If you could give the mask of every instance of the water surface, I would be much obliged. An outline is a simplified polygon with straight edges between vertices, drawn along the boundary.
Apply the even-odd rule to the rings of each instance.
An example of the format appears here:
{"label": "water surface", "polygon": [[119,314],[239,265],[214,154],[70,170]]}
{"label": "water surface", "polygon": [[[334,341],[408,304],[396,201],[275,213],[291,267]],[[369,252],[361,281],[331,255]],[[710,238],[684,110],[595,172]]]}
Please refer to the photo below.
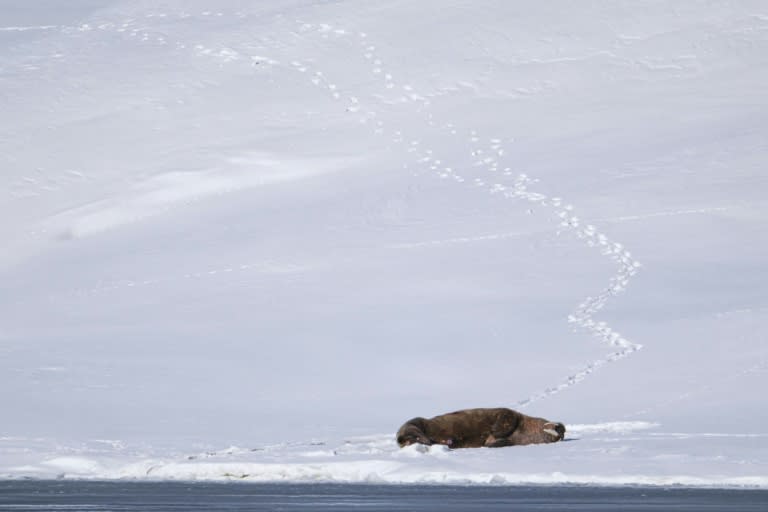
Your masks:
{"label": "water surface", "polygon": [[402,511],[433,511],[503,510],[528,511],[554,510],[575,511],[711,511],[730,510],[763,512],[768,510],[768,490],[665,488],[624,487],[620,488],[551,486],[527,487],[491,486],[416,486],[341,484],[258,484],[238,482],[231,483],[100,481],[0,481],[0,510],[89,511],[112,511],[221,510],[244,511],[270,510],[289,511],[331,510]]}

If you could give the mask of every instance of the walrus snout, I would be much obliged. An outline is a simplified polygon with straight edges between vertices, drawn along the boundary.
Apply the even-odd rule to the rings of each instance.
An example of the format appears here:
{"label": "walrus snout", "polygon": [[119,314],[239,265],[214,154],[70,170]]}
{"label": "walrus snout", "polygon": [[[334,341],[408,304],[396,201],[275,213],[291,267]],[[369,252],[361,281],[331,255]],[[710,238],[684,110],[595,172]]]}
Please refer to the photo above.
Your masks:
{"label": "walrus snout", "polygon": [[546,422],[543,427],[543,431],[547,434],[556,438],[555,440],[558,441],[564,438],[564,435],[566,430],[564,424],[557,422]]}

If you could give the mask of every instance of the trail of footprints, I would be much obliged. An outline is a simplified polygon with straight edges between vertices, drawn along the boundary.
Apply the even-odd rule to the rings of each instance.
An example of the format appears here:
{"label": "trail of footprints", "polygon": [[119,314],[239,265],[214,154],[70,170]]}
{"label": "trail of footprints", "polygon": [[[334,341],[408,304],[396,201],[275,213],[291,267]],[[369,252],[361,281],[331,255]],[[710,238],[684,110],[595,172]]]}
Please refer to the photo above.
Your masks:
{"label": "trail of footprints", "polygon": [[[610,279],[608,285],[598,293],[583,300],[568,317],[569,322],[589,332],[604,344],[614,348],[613,352],[602,358],[591,362],[556,385],[519,401],[516,405],[521,408],[546,397],[560,392],[580,382],[605,365],[622,359],[641,349],[641,345],[631,342],[604,322],[595,320],[594,315],[604,308],[609,300],[626,289],[631,278],[638,272],[641,265],[623,245],[611,240],[594,226],[583,222],[577,215],[573,206],[562,199],[531,190],[529,186],[537,181],[524,174],[515,174],[510,167],[505,167],[502,162],[506,152],[503,139],[499,137],[482,137],[476,129],[464,134],[473,160],[472,167],[483,172],[480,176],[470,177],[457,171],[455,167],[445,162],[431,149],[423,146],[419,139],[408,139],[400,129],[391,129],[392,142],[404,145],[406,152],[412,154],[415,163],[442,178],[468,184],[506,198],[527,201],[540,208],[547,208],[558,223],[561,230],[570,232],[587,245],[594,248],[618,265],[618,271]],[[413,102],[424,118],[428,126],[452,136],[459,136],[460,130],[453,122],[438,125],[429,110],[429,95],[417,93],[409,84],[400,85],[389,72],[364,33],[358,33],[358,40],[363,58],[371,63],[371,73],[381,78],[384,91],[397,91],[401,102]],[[330,82],[321,70],[314,70],[308,65],[297,61],[292,63],[296,71],[312,74],[311,83],[327,89],[335,101],[344,97],[337,84]],[[365,123],[375,119],[374,134],[385,134],[385,124],[377,110],[363,108],[357,97],[347,96],[349,112],[363,111],[364,116],[359,119]],[[307,33],[313,27],[305,25],[304,29]]]}
{"label": "trail of footprints", "polygon": [[[418,93],[412,85],[397,81],[365,33],[355,32],[325,24],[300,23],[298,34],[346,41],[356,45],[362,60],[369,65],[370,73],[379,80],[381,91],[378,101],[383,104],[411,104],[431,130],[455,138],[463,136],[473,162],[471,167],[477,171],[472,177],[446,161],[416,138],[409,138],[403,129],[388,127],[380,111],[363,103],[357,96],[345,93],[343,88],[312,63],[294,60],[286,65],[265,57],[244,54],[226,46],[216,49],[183,42],[174,42],[177,49],[189,48],[199,55],[218,59],[222,64],[237,60],[250,61],[252,65],[261,62],[284,67],[309,77],[309,83],[326,91],[332,100],[344,103],[346,111],[357,116],[360,123],[370,126],[374,134],[391,137],[392,142],[402,145],[417,166],[440,177],[511,199],[526,201],[541,209],[548,209],[563,231],[569,231],[589,246],[595,248],[618,265],[618,270],[603,290],[581,302],[568,317],[569,322],[589,332],[598,339],[616,350],[603,358],[592,362],[557,385],[517,402],[520,408],[575,385],[603,366],[627,357],[643,347],[628,340],[605,323],[595,320],[594,315],[600,311],[611,298],[622,292],[641,265],[620,243],[614,242],[592,225],[586,224],[577,216],[574,207],[558,197],[552,197],[529,188],[537,181],[524,174],[515,174],[511,168],[503,164],[506,151],[503,137],[484,137],[476,130],[464,131],[453,122],[437,123],[429,109],[431,100],[442,93]],[[61,28],[65,33],[105,30],[127,32],[129,36],[145,43],[169,44],[167,36],[140,25],[137,19],[129,19],[124,22]],[[100,290],[155,284],[152,280],[132,283],[122,282],[104,286]],[[219,18],[225,13],[204,11],[193,16]],[[149,13],[146,18],[166,18],[165,13]],[[192,14],[182,13],[175,16],[181,19],[190,18]],[[198,276],[190,274],[183,277],[199,277],[213,272],[207,271]],[[246,17],[244,13],[233,13],[238,17]],[[454,87],[446,91],[460,90]]]}

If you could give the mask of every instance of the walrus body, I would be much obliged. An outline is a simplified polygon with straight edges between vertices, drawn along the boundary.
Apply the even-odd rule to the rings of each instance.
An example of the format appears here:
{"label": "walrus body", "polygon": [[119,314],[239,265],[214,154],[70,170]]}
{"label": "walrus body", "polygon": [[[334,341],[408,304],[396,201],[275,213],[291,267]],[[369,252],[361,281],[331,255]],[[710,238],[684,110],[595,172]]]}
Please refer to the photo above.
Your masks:
{"label": "walrus body", "polygon": [[561,423],[529,416],[507,408],[482,408],[461,410],[427,419],[418,417],[410,420],[401,427],[397,434],[397,442],[402,447],[415,443],[427,445],[440,444],[453,448],[498,447],[558,442],[564,438],[565,426]]}

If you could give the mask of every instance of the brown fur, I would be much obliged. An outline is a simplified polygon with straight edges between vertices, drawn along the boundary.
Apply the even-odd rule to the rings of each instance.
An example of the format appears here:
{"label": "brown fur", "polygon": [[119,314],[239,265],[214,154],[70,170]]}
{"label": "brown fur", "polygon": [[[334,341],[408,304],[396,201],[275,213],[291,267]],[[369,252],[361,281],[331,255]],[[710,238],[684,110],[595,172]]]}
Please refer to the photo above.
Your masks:
{"label": "brown fur", "polygon": [[[416,443],[427,445],[438,444],[446,445],[451,448],[496,447],[558,442],[564,438],[565,426],[561,423],[529,416],[507,408],[486,408],[461,410],[429,419],[419,418],[411,419],[400,428],[397,434],[397,442],[402,447]],[[544,429],[556,432],[555,434],[547,433]]]}

